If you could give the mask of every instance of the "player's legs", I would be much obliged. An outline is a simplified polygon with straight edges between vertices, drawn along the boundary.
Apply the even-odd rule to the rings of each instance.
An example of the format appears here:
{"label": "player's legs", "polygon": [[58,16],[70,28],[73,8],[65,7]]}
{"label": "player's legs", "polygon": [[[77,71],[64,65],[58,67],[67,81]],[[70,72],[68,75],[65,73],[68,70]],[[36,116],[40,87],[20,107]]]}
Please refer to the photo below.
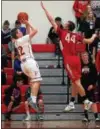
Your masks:
{"label": "player's legs", "polygon": [[80,79],[76,80],[73,84],[75,84],[72,86],[74,86],[81,97],[86,96],[86,95],[85,91],[80,81]]}
{"label": "player's legs", "polygon": [[36,61],[32,59],[27,60],[24,64],[23,62],[21,65],[22,69],[25,74],[30,78],[31,93],[30,101],[29,104],[37,111],[38,110],[37,107],[36,103],[38,91],[40,87],[40,81],[42,81],[42,79],[40,73],[39,68]]}
{"label": "player's legs", "polygon": [[37,82],[30,82],[31,88],[31,96],[37,96],[40,86],[40,81],[35,81]]}
{"label": "player's legs", "polygon": [[72,88],[71,93],[71,97],[70,101],[73,102],[75,102],[75,97],[76,97],[78,93],[76,88],[72,82]]}
{"label": "player's legs", "polygon": [[66,112],[70,111],[75,109],[75,98],[77,95],[78,94],[76,88],[72,82],[71,85],[72,86],[71,89],[71,96],[69,104],[68,104],[64,110]]}
{"label": "player's legs", "polygon": [[[92,103],[88,100],[84,89],[80,81],[81,73],[81,65],[79,57],[75,56],[72,56],[65,58],[67,61],[65,61],[65,68],[67,71],[69,76],[73,83],[73,85],[75,89],[72,89],[75,90],[76,88],[77,93],[80,93],[78,94],[82,97],[82,101],[85,105],[85,108],[87,111],[90,107]],[[77,94],[73,91],[73,95],[75,96]]]}

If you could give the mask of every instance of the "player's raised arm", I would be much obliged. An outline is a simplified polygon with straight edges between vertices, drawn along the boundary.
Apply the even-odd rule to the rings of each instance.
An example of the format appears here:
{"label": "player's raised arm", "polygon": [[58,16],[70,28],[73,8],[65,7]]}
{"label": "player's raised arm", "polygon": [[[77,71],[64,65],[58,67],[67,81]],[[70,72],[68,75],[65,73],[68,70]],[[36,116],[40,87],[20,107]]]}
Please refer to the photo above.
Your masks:
{"label": "player's raised arm", "polygon": [[97,36],[96,34],[93,34],[92,37],[87,39],[88,38],[84,38],[83,41],[84,43],[89,44],[93,43],[93,42]]}
{"label": "player's raised arm", "polygon": [[54,27],[55,33],[57,30],[57,24],[56,24],[54,19],[53,18],[46,9],[42,1],[41,2],[41,6],[45,13],[49,21],[52,25]]}
{"label": "player's raised arm", "polygon": [[37,29],[33,28],[33,27],[28,21],[24,21],[24,22],[26,25],[27,32],[29,35],[30,39],[38,32]]}

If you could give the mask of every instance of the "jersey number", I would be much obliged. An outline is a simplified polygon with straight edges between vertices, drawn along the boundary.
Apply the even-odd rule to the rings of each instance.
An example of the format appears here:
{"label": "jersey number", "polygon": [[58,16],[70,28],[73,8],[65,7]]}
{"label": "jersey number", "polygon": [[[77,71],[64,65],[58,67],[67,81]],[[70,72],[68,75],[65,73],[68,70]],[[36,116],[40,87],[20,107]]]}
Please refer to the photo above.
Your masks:
{"label": "jersey number", "polygon": [[68,33],[65,38],[65,39],[68,43],[72,42],[75,43],[76,41],[75,37],[76,39],[76,36],[74,35],[70,36],[70,33]]}
{"label": "jersey number", "polygon": [[21,56],[25,54],[23,51],[23,49],[20,45],[18,48],[19,56]]}

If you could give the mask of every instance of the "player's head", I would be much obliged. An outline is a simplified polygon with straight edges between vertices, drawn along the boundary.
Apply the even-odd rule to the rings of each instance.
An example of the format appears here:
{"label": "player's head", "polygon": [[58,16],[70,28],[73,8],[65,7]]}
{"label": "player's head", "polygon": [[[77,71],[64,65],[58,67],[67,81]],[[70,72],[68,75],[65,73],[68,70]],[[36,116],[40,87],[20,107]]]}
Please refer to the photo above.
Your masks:
{"label": "player's head", "polygon": [[56,17],[55,20],[55,21],[58,26],[62,24],[62,19],[60,17]]}
{"label": "player's head", "polygon": [[86,52],[82,52],[81,55],[81,59],[83,64],[88,64],[89,62],[89,57],[88,52],[84,51]]}
{"label": "player's head", "polygon": [[74,22],[70,21],[68,21],[68,22],[64,24],[64,29],[71,31],[74,31],[75,27],[75,26]]}
{"label": "player's head", "polygon": [[17,39],[22,37],[23,35],[23,33],[19,30],[21,29],[15,28],[11,31],[11,35],[12,39]]}

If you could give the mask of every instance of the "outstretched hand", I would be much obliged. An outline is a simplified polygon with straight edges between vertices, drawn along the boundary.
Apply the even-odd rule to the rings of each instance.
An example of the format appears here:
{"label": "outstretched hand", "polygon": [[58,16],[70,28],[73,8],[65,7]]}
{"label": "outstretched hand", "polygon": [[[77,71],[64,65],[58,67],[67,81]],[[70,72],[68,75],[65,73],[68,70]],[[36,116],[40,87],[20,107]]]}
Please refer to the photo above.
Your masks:
{"label": "outstretched hand", "polygon": [[41,2],[41,6],[45,11],[45,7],[42,1]]}

